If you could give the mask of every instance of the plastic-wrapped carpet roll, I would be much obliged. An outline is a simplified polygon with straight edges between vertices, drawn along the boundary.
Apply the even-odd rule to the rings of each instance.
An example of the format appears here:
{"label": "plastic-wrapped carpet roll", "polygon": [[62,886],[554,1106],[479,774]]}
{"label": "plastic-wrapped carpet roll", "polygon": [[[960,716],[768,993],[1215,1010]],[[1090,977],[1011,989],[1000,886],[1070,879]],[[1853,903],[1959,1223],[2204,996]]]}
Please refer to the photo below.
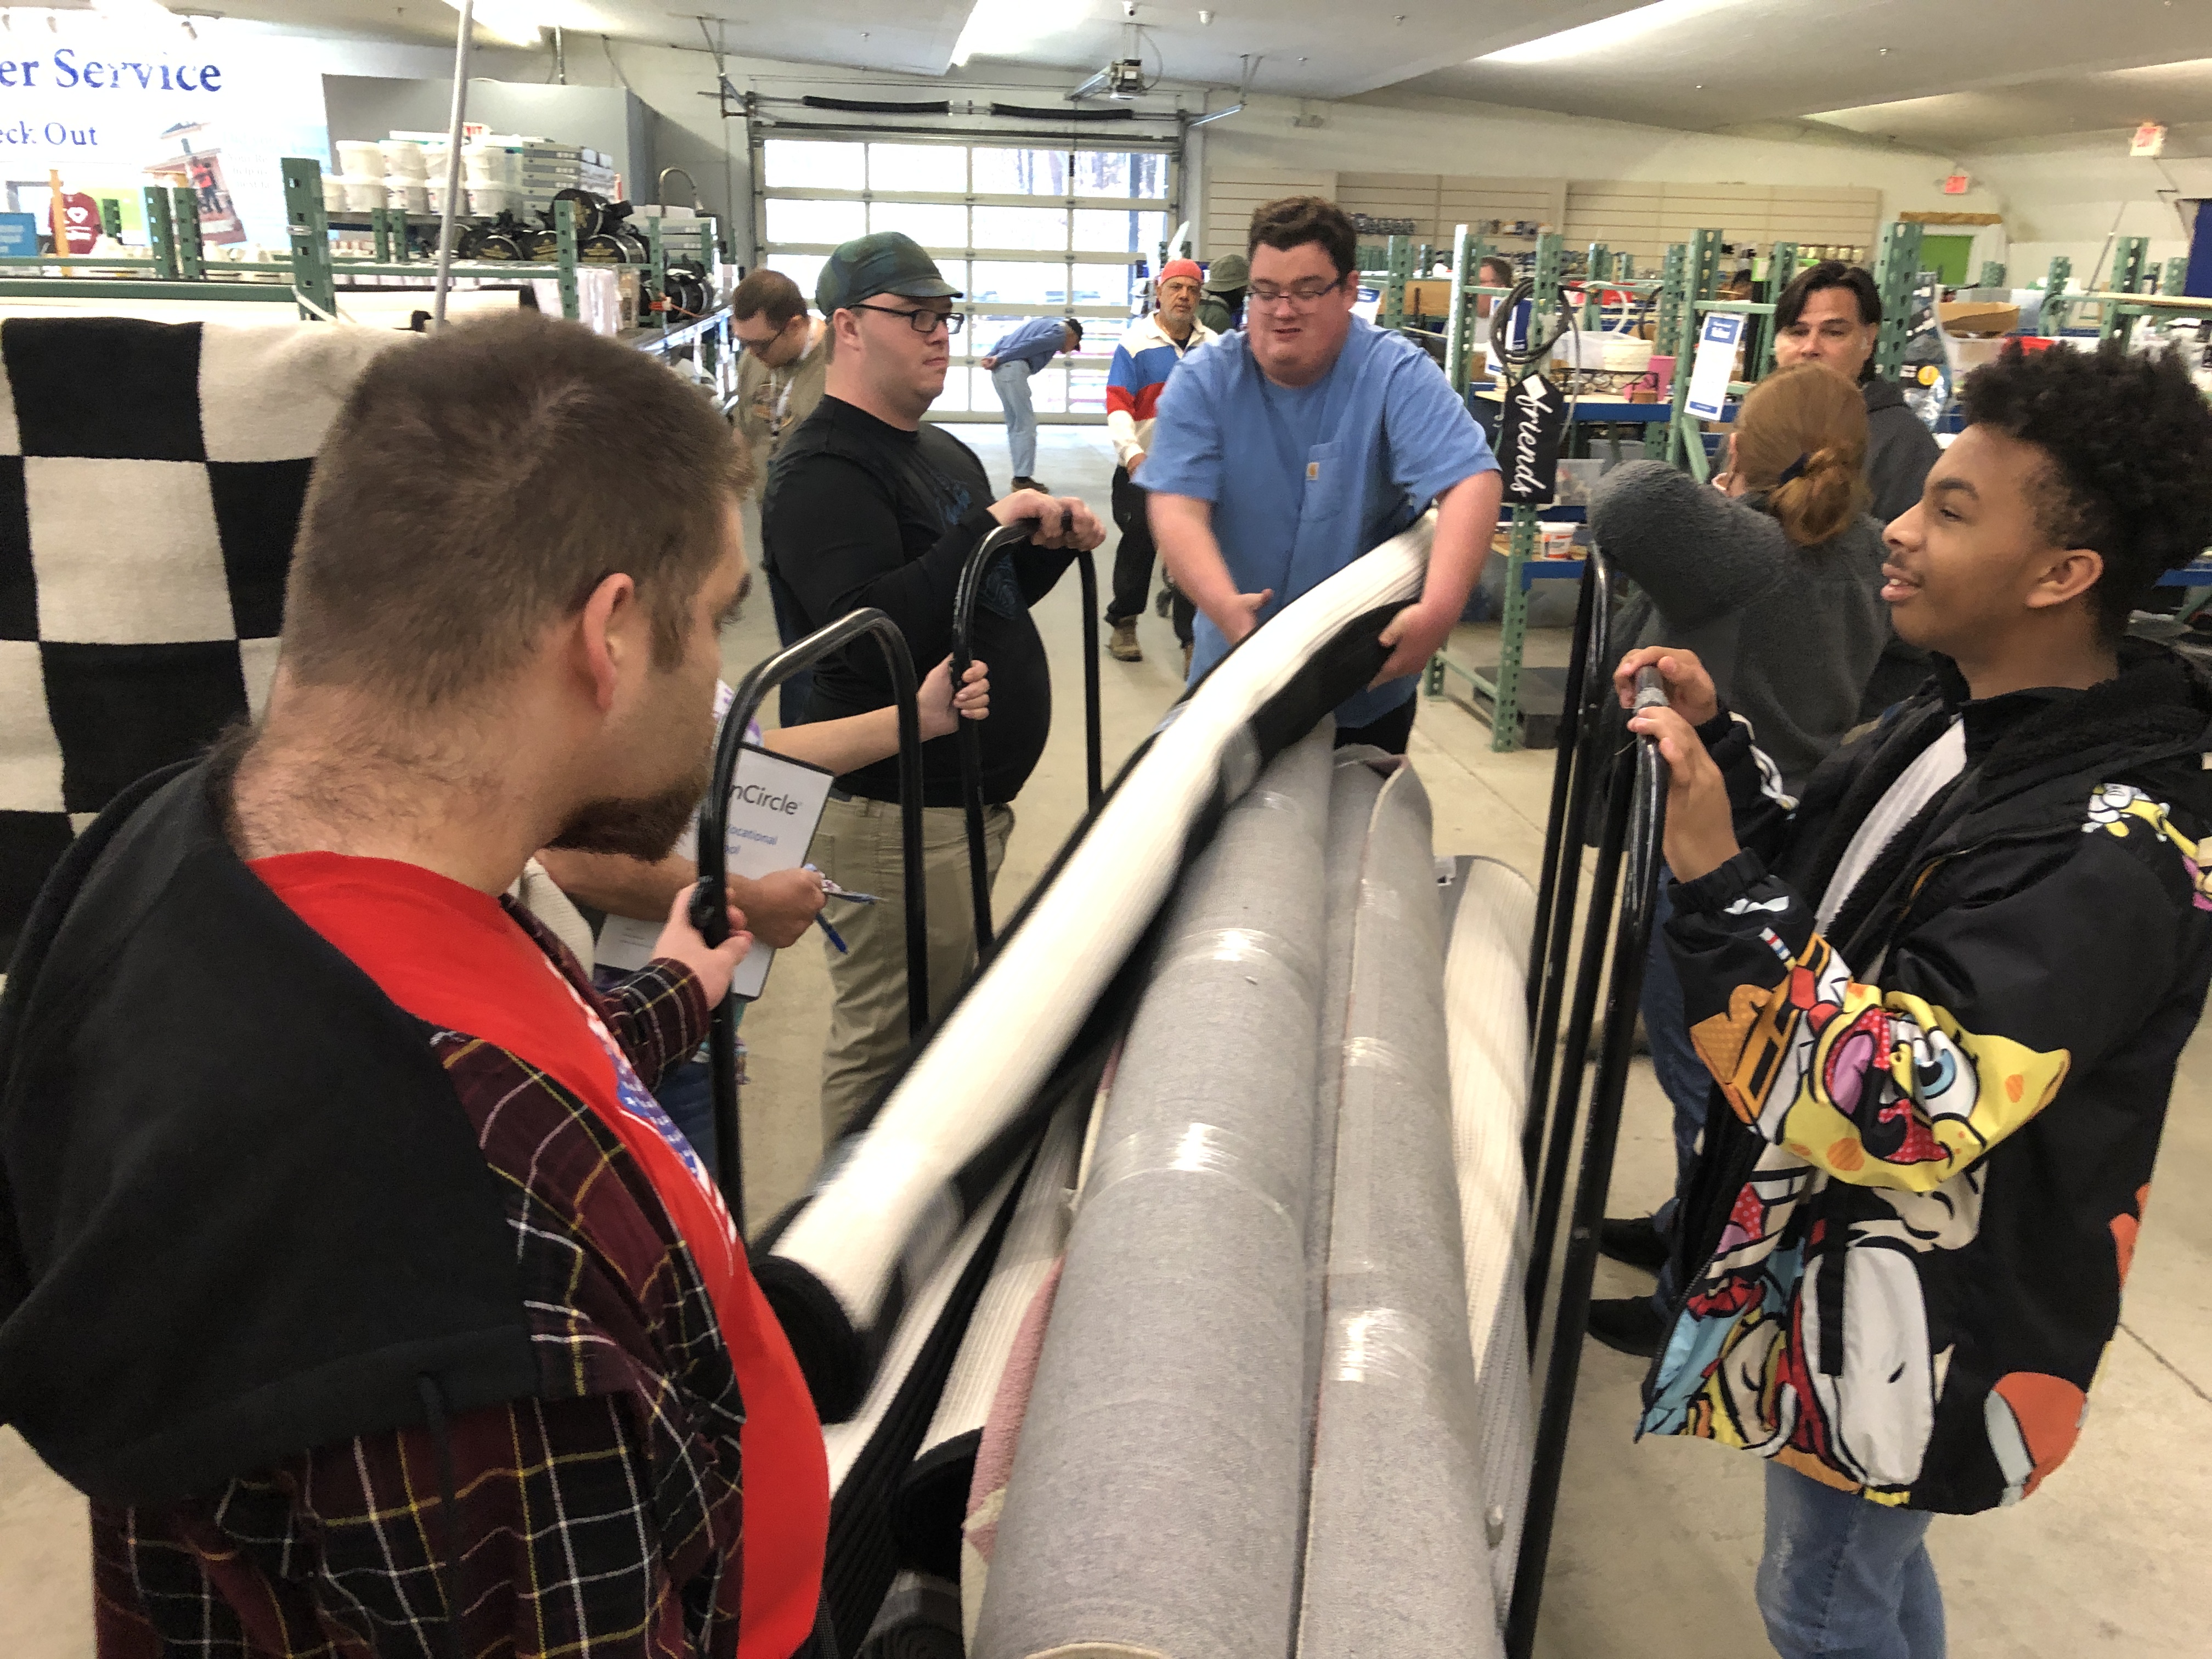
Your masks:
{"label": "plastic-wrapped carpet roll", "polygon": [[848,1420],[824,1429],[832,1501],[823,1587],[841,1651],[856,1648],[871,1626],[897,1573],[897,1558],[890,1526],[891,1503],[900,1477],[910,1464],[1016,1207],[1014,1200],[1025,1164],[1008,1170],[969,1218],[902,1316],[862,1408]]}
{"label": "plastic-wrapped carpet roll", "polygon": [[1454,908],[1443,975],[1452,1095],[1453,1148],[1465,1251],[1468,1312],[1474,1355],[1485,1536],[1500,1616],[1510,1604],[1532,1462],[1534,1425],[1523,1295],[1528,1223],[1520,1139],[1527,1106],[1529,1036],[1525,989],[1534,909],[1534,889],[1518,872],[1492,859],[1460,859],[1449,891]]}
{"label": "plastic-wrapped carpet roll", "polygon": [[1087,1097],[1069,1101],[1056,1111],[1022,1188],[1012,1221],[915,1459],[902,1479],[893,1505],[892,1522],[903,1564],[939,1578],[958,1579],[962,1525],[981,1434],[1021,1322],[1065,1243],[1071,1216],[1070,1199],[1091,1100]]}
{"label": "plastic-wrapped carpet roll", "polygon": [[1171,712],[1002,934],[994,956],[907,1066],[868,1122],[774,1232],[755,1272],[787,1333],[826,1422],[848,1415],[866,1390],[890,1322],[957,1228],[961,1194],[989,1184],[963,1173],[1024,1112],[1127,960],[1219,808],[1243,793],[1264,763],[1375,673],[1385,656],[1376,638],[1396,608],[1419,591],[1433,525],[1432,514],[1285,607],[1226,658]]}
{"label": "plastic-wrapped carpet roll", "polygon": [[855,1656],[855,1659],[965,1659],[961,1632],[959,1592],[957,1584],[932,1575],[908,1571],[899,1573]]}
{"label": "plastic-wrapped carpet roll", "polygon": [[1305,1240],[1322,938],[1322,856],[1331,732],[1325,726],[1282,756],[1231,811],[1179,889],[1146,994],[1132,1021],[1075,1223],[1006,1498],[973,1651],[975,1659],[1028,1659],[1048,1654],[1160,1656],[1160,1659],[1283,1659],[1292,1630],[1304,1456]]}
{"label": "plastic-wrapped carpet roll", "polygon": [[1427,800],[1412,769],[1402,763],[1377,796],[1363,865],[1342,1069],[1326,1316],[1328,1340],[1316,1425],[1297,1652],[1300,1659],[1445,1659],[1503,1651],[1490,1574],[1484,1570],[1474,1378],[1468,1328],[1457,1189],[1450,1162],[1449,1081],[1443,992],[1442,927]]}

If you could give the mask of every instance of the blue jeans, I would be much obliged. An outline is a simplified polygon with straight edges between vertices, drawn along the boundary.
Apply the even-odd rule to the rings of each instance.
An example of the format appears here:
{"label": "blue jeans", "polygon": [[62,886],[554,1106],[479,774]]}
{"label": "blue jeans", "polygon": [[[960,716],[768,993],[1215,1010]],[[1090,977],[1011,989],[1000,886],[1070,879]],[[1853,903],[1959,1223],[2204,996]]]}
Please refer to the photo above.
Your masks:
{"label": "blue jeans", "polygon": [[656,1099],[691,1146],[711,1176],[719,1178],[711,1067],[706,1060],[687,1060],[668,1068],[655,1092]]}
{"label": "blue jeans", "polygon": [[1946,1626],[1940,1588],[1925,1543],[1930,1513],[1883,1505],[1824,1485],[1779,1463],[1768,1462],[1765,1471],[1765,1550],[1756,1577],[1756,1600],[1771,1642],[1783,1659],[1943,1659]]}
{"label": "blue jeans", "polygon": [[[1655,1223],[1663,1234],[1672,1231],[1680,1196],[1686,1192],[1698,1154],[1713,1078],[1690,1040],[1680,982],[1663,929],[1672,914],[1671,877],[1662,877],[1657,890],[1651,946],[1640,999],[1655,1073],[1671,1105],[1676,1163],[1674,1194],[1655,1215]],[[1668,1311],[1678,1290],[1671,1261],[1662,1268],[1653,1301],[1662,1313]]]}
{"label": "blue jeans", "polygon": [[1002,362],[991,371],[994,387],[1004,409],[1012,473],[1017,479],[1032,477],[1036,464],[1036,423],[1032,406],[1030,385],[1032,371],[1024,361]]}

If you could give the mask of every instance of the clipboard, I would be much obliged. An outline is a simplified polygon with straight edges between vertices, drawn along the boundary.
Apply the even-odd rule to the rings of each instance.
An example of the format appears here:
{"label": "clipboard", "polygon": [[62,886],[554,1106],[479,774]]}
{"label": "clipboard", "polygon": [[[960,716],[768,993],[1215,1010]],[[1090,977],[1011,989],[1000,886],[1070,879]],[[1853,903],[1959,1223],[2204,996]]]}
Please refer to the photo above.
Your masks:
{"label": "clipboard", "polygon": [[[834,774],[747,742],[743,745],[732,780],[726,842],[728,872],[754,879],[804,865],[834,781]],[[601,930],[594,961],[599,966],[632,973],[649,962],[664,923],[610,915]],[[730,994],[750,1000],[759,997],[777,951],[757,939],[732,978]],[[696,814],[677,850],[696,855]]]}

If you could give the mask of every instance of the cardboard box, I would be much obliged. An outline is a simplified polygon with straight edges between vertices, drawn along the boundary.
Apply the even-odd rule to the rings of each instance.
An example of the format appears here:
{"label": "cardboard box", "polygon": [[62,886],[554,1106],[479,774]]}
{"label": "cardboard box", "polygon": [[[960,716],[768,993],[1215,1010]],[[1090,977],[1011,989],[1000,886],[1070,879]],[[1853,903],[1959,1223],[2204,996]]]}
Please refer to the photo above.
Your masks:
{"label": "cardboard box", "polygon": [[2020,326],[2020,308],[2016,304],[1984,301],[1943,301],[1939,307],[1939,317],[1942,327],[1949,333],[1968,337],[2003,335]]}
{"label": "cardboard box", "polygon": [[1452,284],[1449,278],[1410,279],[1406,287],[1405,310],[1408,316],[1445,317],[1449,315]]}

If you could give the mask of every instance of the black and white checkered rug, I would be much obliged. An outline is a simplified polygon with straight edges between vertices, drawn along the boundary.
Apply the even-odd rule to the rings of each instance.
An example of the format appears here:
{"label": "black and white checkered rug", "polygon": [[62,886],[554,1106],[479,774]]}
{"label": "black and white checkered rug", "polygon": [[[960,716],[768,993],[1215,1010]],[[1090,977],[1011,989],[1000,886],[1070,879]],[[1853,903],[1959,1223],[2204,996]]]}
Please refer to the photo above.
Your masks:
{"label": "black and white checkered rug", "polygon": [[0,326],[0,963],[7,959],[39,885],[74,835],[122,788],[148,771],[191,756],[261,704],[275,665],[289,557],[315,453],[351,382],[369,357],[406,335],[322,324],[249,325],[168,325],[116,317],[10,319]]}

